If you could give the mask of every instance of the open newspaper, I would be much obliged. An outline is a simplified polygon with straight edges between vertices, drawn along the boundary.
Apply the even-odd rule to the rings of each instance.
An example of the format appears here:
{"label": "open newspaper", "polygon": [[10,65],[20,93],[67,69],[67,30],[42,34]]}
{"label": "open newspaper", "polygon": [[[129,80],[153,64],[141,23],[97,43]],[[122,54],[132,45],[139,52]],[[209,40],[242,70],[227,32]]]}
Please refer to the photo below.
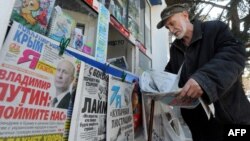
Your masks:
{"label": "open newspaper", "polygon": [[210,119],[211,112],[214,116],[214,109],[213,105],[206,105],[202,99],[200,97],[199,99],[185,98],[180,99],[178,96],[181,90],[182,89],[178,87],[180,72],[179,70],[178,75],[167,72],[162,72],[151,70],[147,70],[149,71],[144,71],[140,77],[139,85],[143,94],[149,96],[153,99],[164,103],[173,106],[177,106],[183,108],[194,108],[201,103],[209,119]]}

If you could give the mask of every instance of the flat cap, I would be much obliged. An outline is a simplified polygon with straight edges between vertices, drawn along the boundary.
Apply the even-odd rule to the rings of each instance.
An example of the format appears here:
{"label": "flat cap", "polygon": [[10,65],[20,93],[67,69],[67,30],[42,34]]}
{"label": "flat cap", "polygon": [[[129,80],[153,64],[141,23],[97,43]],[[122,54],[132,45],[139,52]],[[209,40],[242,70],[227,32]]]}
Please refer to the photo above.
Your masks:
{"label": "flat cap", "polygon": [[172,5],[163,9],[163,11],[161,13],[161,21],[157,24],[157,28],[159,29],[163,27],[164,25],[165,20],[171,16],[177,13],[185,11],[188,11],[188,5],[186,4],[176,4]]}

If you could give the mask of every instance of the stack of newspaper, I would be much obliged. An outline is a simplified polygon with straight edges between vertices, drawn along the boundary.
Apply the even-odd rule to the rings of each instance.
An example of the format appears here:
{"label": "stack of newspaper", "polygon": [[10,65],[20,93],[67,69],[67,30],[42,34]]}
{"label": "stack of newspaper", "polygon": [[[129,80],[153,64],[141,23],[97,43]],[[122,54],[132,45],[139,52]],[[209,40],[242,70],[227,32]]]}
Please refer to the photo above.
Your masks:
{"label": "stack of newspaper", "polygon": [[182,89],[178,87],[179,77],[180,73],[176,74],[178,75],[167,72],[162,72],[151,70],[147,71],[144,71],[140,77],[140,79],[139,83],[142,93],[150,97],[155,100],[160,101],[166,104],[173,106],[177,106],[183,108],[194,108],[201,103],[208,117],[209,120],[212,113],[213,116],[214,114],[214,108],[213,104],[208,105],[204,103],[204,102],[201,98],[197,99],[185,98],[180,99],[178,96],[181,90]]}

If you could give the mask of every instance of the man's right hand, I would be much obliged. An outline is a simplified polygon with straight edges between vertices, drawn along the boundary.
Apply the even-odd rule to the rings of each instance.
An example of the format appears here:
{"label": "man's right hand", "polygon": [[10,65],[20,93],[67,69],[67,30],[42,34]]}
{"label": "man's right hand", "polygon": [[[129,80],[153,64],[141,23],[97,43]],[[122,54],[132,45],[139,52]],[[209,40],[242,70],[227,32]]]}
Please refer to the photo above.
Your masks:
{"label": "man's right hand", "polygon": [[204,92],[203,91],[199,84],[193,79],[191,77],[186,83],[182,89],[179,95],[178,96],[179,98],[183,98],[187,97],[192,98],[197,98],[201,97]]}

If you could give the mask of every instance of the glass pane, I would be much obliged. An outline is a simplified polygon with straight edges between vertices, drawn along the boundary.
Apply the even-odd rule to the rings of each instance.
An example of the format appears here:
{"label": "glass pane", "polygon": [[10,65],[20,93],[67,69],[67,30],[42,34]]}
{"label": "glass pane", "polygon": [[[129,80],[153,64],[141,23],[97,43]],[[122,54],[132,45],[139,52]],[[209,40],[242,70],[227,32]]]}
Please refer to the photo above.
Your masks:
{"label": "glass pane", "polygon": [[152,52],[151,45],[151,21],[150,23],[151,15],[150,7],[148,3],[148,2],[146,2],[145,9],[145,47],[151,51],[149,52]]}
{"label": "glass pane", "polygon": [[57,0],[55,5],[59,5],[62,9],[63,13],[67,15],[72,18],[75,22],[75,27],[72,28],[71,43],[68,45],[76,49],[89,55],[94,56],[95,52],[96,32],[98,14],[90,8],[90,7],[80,0],[70,0],[72,1],[64,0]]}
{"label": "glass pane", "polygon": [[145,71],[151,69],[152,60],[146,56],[146,55],[141,52],[139,52],[139,67],[143,70]]}
{"label": "glass pane", "polygon": [[109,0],[111,1],[107,0],[105,6],[106,4],[106,8],[107,6],[109,10],[112,15],[122,24],[126,27],[127,27],[127,20],[128,22],[127,17],[128,13],[127,10],[128,4],[128,0]]}
{"label": "glass pane", "polygon": [[140,7],[140,1],[138,0],[129,0],[128,17],[128,29],[135,38],[138,39],[139,33],[139,27],[140,15],[139,11]]}
{"label": "glass pane", "polygon": [[144,42],[145,34],[144,30],[145,26],[145,0],[140,0],[140,12],[139,10],[140,14],[139,28],[139,32],[138,39],[142,44],[146,44]]}

